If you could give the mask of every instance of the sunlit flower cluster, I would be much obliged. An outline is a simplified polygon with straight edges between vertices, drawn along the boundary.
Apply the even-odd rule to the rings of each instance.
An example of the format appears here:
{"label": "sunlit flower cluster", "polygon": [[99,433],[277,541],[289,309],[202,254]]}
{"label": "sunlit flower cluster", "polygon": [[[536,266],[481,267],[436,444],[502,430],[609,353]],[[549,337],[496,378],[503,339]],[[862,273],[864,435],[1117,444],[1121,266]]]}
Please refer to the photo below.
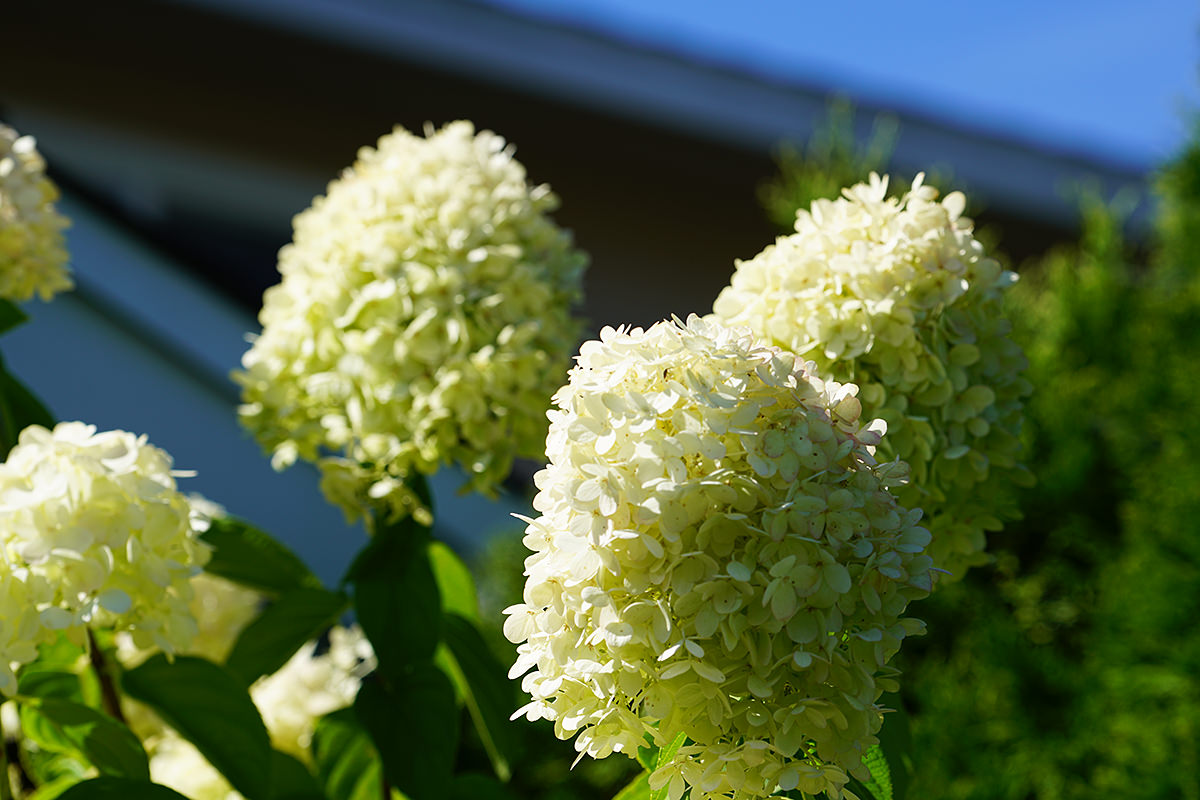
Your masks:
{"label": "sunlit flower cluster", "polygon": [[20,135],[10,127],[0,124],[0,298],[22,303],[35,295],[46,301],[58,292],[73,287],[67,263],[68,257],[62,232],[70,223],[56,209],[54,205],[59,196],[58,189],[45,175],[45,163],[32,137]]}
{"label": "sunlit flower cluster", "polygon": [[884,428],[878,422],[862,427],[855,386],[822,381],[792,353],[758,343],[748,332],[693,318],[629,330],[604,328],[599,340],[584,343],[568,384],[556,394],[547,444],[548,467],[537,475],[536,519],[528,520],[525,601],[506,610],[505,634],[520,646],[513,671],[533,700],[518,713],[554,721],[556,733],[587,755],[634,754],[647,734],[661,747],[682,731],[688,742],[650,778],[675,800],[690,786],[692,798],[756,798],[791,789],[840,797],[849,773],[865,778],[861,759],[882,722],[877,700],[894,683],[888,661],[920,622],[903,616],[906,605],[930,589],[930,561],[922,552],[929,539],[918,510],[905,510],[888,491],[906,472],[900,463],[877,464],[872,455]]}
{"label": "sunlit flower cluster", "polygon": [[901,458],[912,466],[912,483],[898,494],[902,503],[924,507],[933,539],[928,551],[937,566],[960,576],[967,567],[984,561],[985,530],[999,530],[1001,510],[1010,485],[1027,475],[1018,464],[1022,400],[1030,388],[1021,374],[1026,362],[1020,348],[1008,339],[1009,324],[1001,314],[1002,292],[1016,277],[986,255],[963,214],[964,196],[956,191],[938,203],[937,192],[918,177],[904,196],[887,198],[887,179],[872,174],[870,182],[845,190],[841,199],[814,201],[810,211],[799,211],[795,234],[783,237],[750,261],[739,262],[731,283],[715,301],[714,316],[728,324],[748,326],[763,339],[814,361],[823,377],[857,383],[865,415],[882,417],[890,428],[880,456]]}
{"label": "sunlit flower cluster", "polygon": [[[305,645],[278,672],[257,681],[249,692],[262,716],[274,748],[294,756],[306,763],[311,762],[310,745],[317,721],[327,714],[352,704],[363,676],[374,668],[375,660],[369,643],[358,628],[335,627],[329,633],[328,649],[321,652],[316,641]],[[171,728],[163,726],[148,741],[151,777],[156,782],[170,787],[194,800],[237,800],[241,797],[192,745]]]}
{"label": "sunlit flower cluster", "polygon": [[354,517],[370,502],[400,514],[420,507],[404,480],[414,472],[432,473],[443,463],[457,462],[468,472],[471,488],[490,493],[509,472],[515,455],[539,456],[546,429],[545,413],[579,331],[569,307],[579,298],[584,257],[572,248],[570,237],[547,217],[558,201],[546,185],[532,186],[502,138],[458,121],[423,139],[399,128],[359,154],[357,162],[295,219],[295,241],[280,252],[281,283],[266,293],[260,319],[264,330],[244,359],[242,420],[273,454],[273,464],[280,469],[300,458],[320,463],[326,494]]}
{"label": "sunlit flower cluster", "polygon": [[[197,624],[196,634],[186,648],[181,649],[182,654],[199,656],[217,663],[223,663],[231,651],[240,633],[261,611],[265,598],[260,593],[219,577],[202,572],[191,579],[192,597],[190,608]],[[117,656],[125,668],[132,668],[157,651],[155,647],[139,648],[134,644],[132,635],[120,633],[116,636]]]}
{"label": "sunlit flower cluster", "polygon": [[37,645],[49,639],[49,631],[41,622],[35,599],[35,593],[31,588],[24,573],[15,573],[5,565],[0,565],[0,695],[9,696],[17,689],[17,680],[13,667],[33,660],[38,656]]}
{"label": "sunlit flower cluster", "polygon": [[374,669],[375,661],[371,646],[358,627],[345,628],[335,627],[329,633],[328,649],[322,653],[314,641],[304,646],[279,671],[258,681],[251,689],[251,695],[263,718],[275,748],[295,756],[306,762],[310,760],[309,749],[317,720],[328,713],[351,705],[358,691],[361,678]]}
{"label": "sunlit flower cluster", "polygon": [[[96,432],[95,426],[69,421],[49,430],[36,425],[25,429],[0,470],[0,550],[5,586],[26,594],[27,609],[36,609],[42,628],[80,633],[84,624],[128,631],[138,647],[155,646],[169,653],[184,650],[198,630],[191,610],[192,578],[207,560],[210,550],[194,536],[189,500],[177,490],[169,456],[140,437],[123,431]],[[28,625],[27,614],[18,614],[12,624]],[[26,584],[18,590],[13,581]]]}

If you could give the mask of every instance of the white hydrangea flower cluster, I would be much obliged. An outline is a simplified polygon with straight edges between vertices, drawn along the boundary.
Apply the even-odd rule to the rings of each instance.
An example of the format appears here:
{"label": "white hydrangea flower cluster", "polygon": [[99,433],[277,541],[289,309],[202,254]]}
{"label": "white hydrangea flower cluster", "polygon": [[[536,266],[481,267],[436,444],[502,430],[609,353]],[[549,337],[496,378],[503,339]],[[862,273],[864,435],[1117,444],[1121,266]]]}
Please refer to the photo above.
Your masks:
{"label": "white hydrangea flower cluster", "polygon": [[[259,614],[265,598],[262,594],[219,577],[202,572],[191,579],[193,595],[190,606],[197,623],[197,631],[188,646],[178,652],[182,654],[199,656],[217,663],[224,663],[242,630]],[[115,639],[118,659],[128,669],[140,664],[156,652],[156,648],[139,648],[129,633],[119,633]]]}
{"label": "white hydrangea flower cluster", "polygon": [[49,630],[42,624],[36,601],[36,594],[29,584],[27,575],[13,571],[5,565],[0,565],[0,695],[11,696],[17,690],[17,678],[13,666],[33,661],[38,655],[37,646],[49,638]]}
{"label": "white hydrangea flower cluster", "polygon": [[918,177],[904,196],[887,198],[888,179],[872,174],[869,182],[845,190],[841,199],[814,201],[810,211],[799,211],[794,234],[782,238],[749,261],[739,262],[730,284],[716,299],[713,316],[727,324],[747,326],[766,341],[813,360],[822,376],[857,383],[865,415],[883,417],[891,431],[881,446],[880,457],[904,459],[912,468],[912,483],[898,494],[902,504],[924,507],[933,537],[929,552],[936,565],[959,577],[968,567],[984,562],[985,530],[998,530],[1012,483],[1028,480],[1018,461],[1023,399],[1031,389],[1021,373],[1027,364],[1021,349],[1007,338],[1011,326],[1002,314],[1002,293],[1017,278],[985,254],[963,213],[965,198],[957,191],[937,202],[937,192]]}
{"label": "white hydrangea flower cluster", "polygon": [[0,124],[0,298],[22,303],[35,295],[47,301],[56,293],[74,287],[67,264],[68,257],[62,232],[70,223],[56,209],[54,204],[59,196],[58,188],[45,176],[45,163],[32,136],[20,136],[12,127]]}
{"label": "white hydrangea flower cluster", "polygon": [[528,521],[525,601],[506,610],[505,634],[520,645],[513,671],[533,700],[517,714],[554,720],[556,733],[593,757],[635,752],[647,734],[661,747],[682,731],[688,742],[650,780],[676,800],[690,786],[692,798],[758,798],[793,789],[840,798],[848,773],[865,777],[861,758],[882,722],[877,699],[894,684],[888,662],[905,637],[922,630],[919,621],[903,617],[907,604],[930,589],[929,533],[918,525],[921,511],[901,508],[887,489],[905,473],[902,463],[876,464],[872,454],[883,426],[861,426],[855,386],[822,381],[792,353],[757,343],[750,333],[694,318],[657,324],[646,330],[607,329],[582,347],[569,381],[556,395],[547,444],[548,467],[536,475],[538,519]]}
{"label": "white hydrangea flower cluster", "polygon": [[37,425],[26,428],[0,469],[0,554],[4,576],[0,584],[19,595],[27,610],[0,628],[7,633],[11,624],[28,629],[28,611],[35,608],[40,628],[81,633],[85,624],[128,631],[138,647],[156,646],[169,653],[184,650],[198,630],[190,607],[193,577],[209,557],[209,548],[197,539],[191,521],[191,504],[177,489],[169,455],[139,437],[124,431],[97,432],[94,426],[65,421],[50,431]]}
{"label": "white hydrangea flower cluster", "polygon": [[458,121],[421,139],[400,128],[359,152],[358,160],[295,220],[295,241],[280,251],[281,284],[266,291],[260,319],[264,330],[243,358],[241,419],[273,454],[272,465],[281,470],[299,457],[320,464],[326,495],[354,518],[369,503],[380,503],[398,515],[421,507],[404,479],[415,472],[431,474],[443,463],[459,462],[469,473],[470,487],[490,494],[509,472],[515,456],[539,456],[546,429],[545,412],[580,330],[569,309],[580,298],[584,256],[572,248],[570,236],[547,217],[559,202],[546,185],[528,186],[524,169],[501,137]]}
{"label": "white hydrangea flower cluster", "polygon": [[[317,721],[326,714],[353,704],[362,677],[375,667],[375,659],[369,643],[358,627],[343,628],[339,626],[329,631],[329,649],[319,655],[317,642],[307,644],[279,671],[256,682],[250,689],[252,699],[262,715],[274,748],[311,763],[310,745]],[[193,745],[168,726],[164,726],[147,740],[152,781],[169,787],[194,800],[238,800],[242,798]]]}
{"label": "white hydrangea flower cluster", "polygon": [[362,678],[375,668],[375,657],[369,642],[357,626],[346,628],[339,626],[330,630],[327,650],[319,653],[317,642],[311,642],[301,649],[277,672],[258,681],[251,689],[251,696],[261,713],[275,748],[309,763],[311,741],[317,720],[329,713],[353,704]]}

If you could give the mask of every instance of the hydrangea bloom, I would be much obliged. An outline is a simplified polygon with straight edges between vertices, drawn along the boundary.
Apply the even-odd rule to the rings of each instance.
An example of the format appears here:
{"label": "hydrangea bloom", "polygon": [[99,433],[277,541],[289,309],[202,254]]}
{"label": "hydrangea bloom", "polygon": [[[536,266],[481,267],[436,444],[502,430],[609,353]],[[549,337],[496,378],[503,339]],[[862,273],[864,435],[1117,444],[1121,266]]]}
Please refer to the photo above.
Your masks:
{"label": "hydrangea bloom", "polygon": [[471,488],[491,493],[509,472],[515,455],[539,456],[545,433],[545,411],[580,329],[568,312],[579,296],[585,258],[572,248],[570,237],[547,217],[558,201],[546,185],[532,187],[503,139],[487,131],[476,134],[470,122],[455,122],[423,139],[399,128],[359,154],[358,160],[296,219],[294,242],[280,251],[281,283],[266,293],[260,319],[264,330],[244,357],[242,420],[273,454],[273,465],[281,470],[299,457],[320,463],[326,495],[354,518],[369,501],[403,514],[420,506],[404,479],[414,472],[433,473],[441,463],[458,462],[469,472]]}
{"label": "hydrangea bloom", "polygon": [[209,549],[194,536],[189,500],[177,490],[169,456],[140,437],[123,431],[96,432],[96,427],[77,422],[59,423],[52,432],[36,425],[25,429],[0,470],[0,554],[9,573],[26,583],[41,624],[50,629],[80,630],[85,623],[129,631],[138,647],[155,646],[174,653],[186,647],[197,631],[189,605],[192,595],[191,578],[208,559]]}
{"label": "hydrangea bloom", "polygon": [[48,300],[59,291],[72,288],[62,230],[68,226],[68,220],[58,213],[54,205],[59,195],[57,188],[45,175],[45,164],[32,137],[19,135],[10,127],[0,124],[0,298],[18,302],[26,301],[36,294],[43,300]]}
{"label": "hydrangea bloom", "polygon": [[968,566],[984,562],[985,530],[998,530],[1010,484],[1029,479],[1018,463],[1022,399],[1030,390],[1021,373],[1027,363],[1019,347],[1007,339],[1010,327],[1002,315],[1002,291],[1017,278],[986,255],[963,214],[964,196],[956,191],[938,203],[936,191],[917,178],[902,198],[886,197],[888,181],[872,174],[870,182],[847,189],[838,200],[819,200],[798,214],[795,234],[781,238],[750,261],[739,262],[731,282],[714,303],[714,316],[728,324],[744,325],[769,342],[813,360],[822,376],[858,383],[864,414],[884,418],[891,432],[881,446],[881,457],[900,457],[912,466],[912,482],[899,495],[902,504],[923,506],[933,538],[929,551],[936,565],[960,576]]}
{"label": "hydrangea bloom", "polygon": [[556,733],[592,757],[634,752],[648,734],[661,747],[682,731],[688,742],[651,777],[651,786],[668,786],[671,800],[690,786],[693,798],[756,798],[792,788],[839,797],[848,772],[863,776],[862,757],[882,722],[876,699],[892,683],[888,660],[921,623],[902,617],[908,602],[929,590],[928,532],[917,525],[922,512],[902,509],[887,489],[905,471],[899,463],[877,465],[871,454],[882,426],[861,427],[855,386],[822,381],[792,353],[759,344],[747,333],[691,317],[685,325],[665,321],[646,330],[604,329],[599,340],[584,343],[568,384],[556,394],[547,444],[548,467],[536,475],[538,519],[528,520],[525,602],[506,609],[505,635],[520,646],[512,673],[533,698],[518,714],[554,720]]}
{"label": "hydrangea bloom", "polygon": [[[191,579],[192,598],[190,608],[197,624],[196,634],[180,654],[200,656],[216,663],[224,663],[241,632],[260,612],[265,599],[260,593],[219,577],[202,572]],[[116,637],[117,657],[126,668],[131,668],[144,661],[155,652],[155,648],[138,648],[129,633],[121,633]]]}
{"label": "hydrangea bloom", "polygon": [[14,571],[8,565],[0,564],[0,695],[11,696],[17,690],[17,680],[13,666],[33,661],[38,655],[37,646],[48,639],[49,631],[42,625],[36,603],[36,595],[28,583],[24,572]]}
{"label": "hydrangea bloom", "polygon": [[311,642],[297,652],[279,671],[258,681],[251,689],[251,696],[261,713],[275,748],[308,762],[311,758],[309,749],[317,720],[329,713],[352,704],[358,691],[361,679],[375,667],[375,659],[370,644],[357,626],[346,628],[338,626],[329,631],[329,648],[320,653],[316,642]]}

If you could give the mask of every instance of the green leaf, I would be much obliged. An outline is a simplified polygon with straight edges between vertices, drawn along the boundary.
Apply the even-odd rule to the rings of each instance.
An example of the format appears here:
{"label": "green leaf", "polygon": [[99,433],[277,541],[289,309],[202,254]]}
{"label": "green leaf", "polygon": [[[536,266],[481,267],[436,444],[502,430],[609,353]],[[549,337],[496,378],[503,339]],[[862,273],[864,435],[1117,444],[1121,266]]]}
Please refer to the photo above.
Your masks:
{"label": "green leaf", "polygon": [[271,749],[268,734],[260,716],[245,688],[235,676],[221,667],[198,657],[177,656],[172,663],[160,654],[124,674],[122,684],[127,694],[153,707],[164,720],[195,745],[210,763],[229,780],[233,787],[251,800],[270,797],[271,781]]}
{"label": "green leaf", "polygon": [[874,745],[866,753],[863,760],[871,774],[871,779],[863,783],[876,800],[894,800],[891,773],[887,759],[879,745]]}
{"label": "green leaf", "polygon": [[225,666],[248,686],[261,676],[272,674],[286,663],[298,649],[330,627],[347,608],[350,600],[342,593],[319,589],[298,589],[283,593],[243,630],[226,660]]}
{"label": "green leaf", "polygon": [[58,697],[51,696],[43,698],[20,698],[20,715],[23,734],[44,750],[76,754],[81,756],[103,774],[122,777],[149,779],[148,759],[139,740],[125,725],[85,705]]}
{"label": "green leaf", "polygon": [[209,528],[200,538],[214,548],[212,557],[205,567],[205,571],[251,588],[273,594],[306,588],[321,589],[323,584],[292,551],[268,534],[244,521],[230,517],[214,518]]}
{"label": "green leaf", "polygon": [[[17,444],[20,432],[30,425],[38,424],[51,429],[54,424],[54,419],[39,400],[18,380],[7,371],[2,359],[0,359],[0,448],[5,456]],[[5,316],[0,310],[0,317]]]}
{"label": "green leaf", "polygon": [[4,299],[0,299],[0,335],[29,320],[28,315],[12,302]]}
{"label": "green leaf", "polygon": [[5,370],[0,376],[0,387],[11,409],[18,431],[35,424],[49,429],[54,427],[56,420],[40,399],[17,378]]}
{"label": "green leaf", "polygon": [[[680,748],[686,742],[686,735],[681,732],[674,737],[669,744],[659,750],[655,766],[655,770],[671,762]],[[651,800],[666,800],[669,789],[669,783],[657,790],[651,791]]]}
{"label": "green leaf", "polygon": [[458,740],[458,717],[453,688],[447,677],[431,664],[415,665],[404,679],[388,685],[376,672],[363,681],[354,705],[355,713],[373,740],[382,760],[384,771],[391,785],[413,800],[438,800],[451,777]]}
{"label": "green leaf", "polygon": [[346,580],[352,585],[357,620],[373,647],[382,674],[393,680],[403,676],[409,666],[425,663],[432,659],[441,636],[441,601],[429,554],[429,529],[409,517],[390,524],[379,523],[371,541],[358,555],[348,571]]}
{"label": "green leaf", "polygon": [[323,799],[324,795],[317,781],[307,767],[295,757],[274,749],[271,754],[272,764],[272,800],[311,800]]}
{"label": "green leaf", "polygon": [[51,783],[58,785],[60,791],[73,784],[94,776],[93,767],[75,753],[57,753],[37,747],[22,747],[20,751],[20,765],[33,784],[43,788]]}
{"label": "green leaf", "polygon": [[185,796],[167,787],[145,781],[106,777],[101,777],[75,784],[60,795],[60,800],[188,800]]}
{"label": "green leaf", "polygon": [[614,800],[650,800],[651,796],[651,790],[649,784],[649,771],[644,771],[624,787],[615,795]]}
{"label": "green leaf", "polygon": [[83,695],[79,677],[75,673],[47,669],[41,670],[23,671],[18,682],[18,695],[34,698],[58,698],[84,704]]}
{"label": "green leaf", "polygon": [[376,800],[380,797],[382,784],[382,768],[377,751],[352,709],[342,709],[326,716],[318,721],[313,736],[311,748],[319,782],[329,800]]}
{"label": "green leaf", "polygon": [[510,717],[517,704],[513,682],[508,679],[505,669],[492,653],[481,635],[471,622],[454,613],[446,613],[443,617],[444,649],[440,650],[438,662],[454,685],[457,695],[465,704],[498,778],[506,782],[511,776],[512,747],[519,737],[512,727]]}
{"label": "green leaf", "polygon": [[479,616],[478,597],[473,577],[467,566],[448,545],[436,540],[429,544],[429,557],[440,594],[443,612],[457,614],[477,624],[481,621]]}

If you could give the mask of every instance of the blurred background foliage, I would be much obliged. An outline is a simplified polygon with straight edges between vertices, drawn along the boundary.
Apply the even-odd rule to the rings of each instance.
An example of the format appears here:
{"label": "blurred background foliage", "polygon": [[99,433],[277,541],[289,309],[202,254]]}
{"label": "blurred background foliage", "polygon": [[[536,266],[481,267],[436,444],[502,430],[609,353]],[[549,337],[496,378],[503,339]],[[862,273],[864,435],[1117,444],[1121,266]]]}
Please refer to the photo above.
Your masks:
{"label": "blurred background foliage", "polygon": [[[1106,201],[1078,186],[1081,238],[1014,267],[1021,278],[1008,297],[1015,337],[1026,350],[1035,393],[1026,410],[1027,462],[1040,481],[1020,498],[1024,517],[990,539],[992,563],[941,589],[913,610],[930,623],[928,636],[909,641],[901,654],[903,703],[912,723],[915,773],[908,798],[1039,800],[1106,797],[1200,799],[1200,614],[1200,395],[1200,135],[1156,176],[1153,227],[1130,235],[1127,214],[1137,198],[1121,195]],[[894,120],[880,117],[866,143],[854,140],[854,109],[840,102],[805,147],[781,150],[778,176],[762,188],[761,199],[770,218],[786,232],[799,208],[865,178],[871,170],[885,172],[898,131]],[[513,728],[524,739],[525,763],[516,765],[519,797],[608,798],[636,771],[632,760],[583,761],[568,773],[571,754],[545,722]],[[519,530],[494,539],[478,563],[487,620],[521,596]],[[943,172],[929,180],[946,191],[959,187]],[[985,238],[994,251],[1006,232],[991,228]],[[506,656],[512,648],[495,629],[492,641]],[[911,175],[895,175],[894,190]]]}

